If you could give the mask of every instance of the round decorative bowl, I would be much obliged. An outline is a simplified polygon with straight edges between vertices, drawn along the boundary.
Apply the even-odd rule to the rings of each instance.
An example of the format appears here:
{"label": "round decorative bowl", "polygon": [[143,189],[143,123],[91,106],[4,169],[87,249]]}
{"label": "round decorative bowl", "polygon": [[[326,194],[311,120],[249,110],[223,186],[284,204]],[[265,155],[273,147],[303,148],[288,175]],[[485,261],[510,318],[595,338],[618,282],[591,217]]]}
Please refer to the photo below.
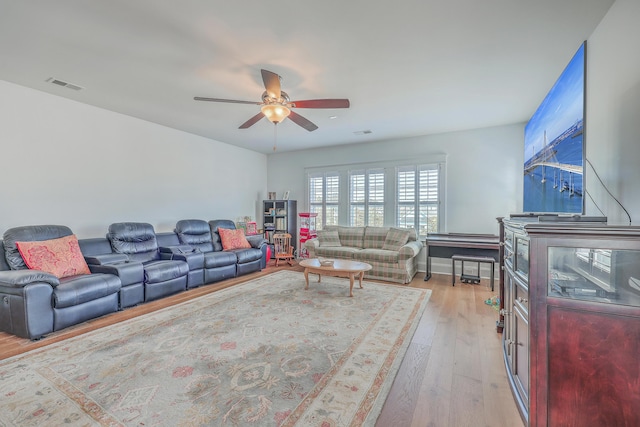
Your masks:
{"label": "round decorative bowl", "polygon": [[334,260],[331,260],[323,259],[319,261],[321,266],[326,267],[332,267],[334,264]]}

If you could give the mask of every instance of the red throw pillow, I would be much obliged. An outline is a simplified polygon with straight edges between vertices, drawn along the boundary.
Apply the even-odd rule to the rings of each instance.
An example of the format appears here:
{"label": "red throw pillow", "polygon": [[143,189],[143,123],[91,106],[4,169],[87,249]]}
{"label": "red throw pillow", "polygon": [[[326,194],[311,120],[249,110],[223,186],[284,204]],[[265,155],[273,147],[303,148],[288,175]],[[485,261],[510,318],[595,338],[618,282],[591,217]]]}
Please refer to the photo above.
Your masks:
{"label": "red throw pillow", "polygon": [[17,247],[25,263],[29,269],[39,270],[50,273],[59,278],[90,273],[88,266],[80,250],[77,238],[74,234],[60,238],[43,241],[21,242],[16,242]]}
{"label": "red throw pillow", "polygon": [[224,250],[236,249],[240,249],[251,248],[250,244],[247,240],[244,234],[243,230],[239,229],[234,230],[230,229],[219,228],[218,230],[221,240],[222,245]]}

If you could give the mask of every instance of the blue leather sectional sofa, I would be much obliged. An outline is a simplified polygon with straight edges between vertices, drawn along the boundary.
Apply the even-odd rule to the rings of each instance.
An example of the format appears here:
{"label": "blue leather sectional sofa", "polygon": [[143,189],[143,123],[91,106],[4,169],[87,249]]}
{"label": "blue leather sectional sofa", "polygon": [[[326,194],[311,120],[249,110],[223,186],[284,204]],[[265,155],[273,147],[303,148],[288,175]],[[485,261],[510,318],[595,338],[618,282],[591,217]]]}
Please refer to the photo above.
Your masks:
{"label": "blue leather sectional sofa", "polygon": [[0,330],[33,340],[75,324],[110,313],[196,287],[260,270],[266,267],[267,242],[260,236],[246,236],[252,248],[224,251],[220,242],[219,228],[235,229],[234,221],[224,220],[182,220],[177,223],[174,232],[156,233],[151,224],[130,222],[110,224],[106,237],[79,239],[79,246],[91,273],[60,278],[45,272],[27,269],[15,242],[33,242],[50,240],[72,235],[72,231],[67,226],[51,225],[17,227],[6,231],[0,244]]}

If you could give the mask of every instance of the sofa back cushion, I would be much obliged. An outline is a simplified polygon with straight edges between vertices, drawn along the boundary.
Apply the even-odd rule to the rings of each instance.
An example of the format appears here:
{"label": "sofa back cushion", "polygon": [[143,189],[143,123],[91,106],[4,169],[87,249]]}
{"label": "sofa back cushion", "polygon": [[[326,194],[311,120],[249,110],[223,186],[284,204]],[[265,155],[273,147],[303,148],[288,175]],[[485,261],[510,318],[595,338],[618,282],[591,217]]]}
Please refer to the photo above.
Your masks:
{"label": "sofa back cushion", "polygon": [[124,222],[120,223],[110,224],[107,236],[112,246],[113,252],[125,254],[133,261],[145,262],[160,259],[157,241],[154,229],[152,225],[147,223]]}
{"label": "sofa back cushion", "polygon": [[386,250],[395,251],[399,251],[409,240],[412,234],[415,236],[415,232],[413,229],[399,228],[393,228],[392,226],[389,230],[385,239],[382,249]]}
{"label": "sofa back cushion", "polygon": [[234,221],[229,220],[211,220],[209,222],[210,232],[211,230],[212,242],[214,251],[222,251],[223,249],[219,233],[218,232],[218,228],[231,229],[236,229]]}
{"label": "sofa back cushion", "polygon": [[389,227],[385,227],[367,226],[365,230],[363,245],[364,249],[382,249],[387,235],[390,228]]}
{"label": "sofa back cushion", "polygon": [[357,248],[364,248],[363,244],[365,227],[350,227],[338,226],[334,228],[325,227],[328,229],[337,229],[340,239],[341,246],[345,246]]}
{"label": "sofa back cushion", "polygon": [[194,248],[198,249],[202,252],[210,252],[214,251],[211,232],[209,224],[203,220],[191,219],[189,220],[181,220],[176,223],[175,231],[178,236],[180,243],[189,245]]}
{"label": "sofa back cushion", "polygon": [[6,262],[12,270],[19,270],[28,268],[23,259],[15,242],[28,242],[49,240],[72,235],[72,230],[65,226],[55,225],[36,225],[34,226],[27,226],[17,227],[6,230],[3,236],[4,249],[4,254]]}
{"label": "sofa back cushion", "polygon": [[159,248],[166,247],[170,247],[179,246],[181,244],[177,235],[175,232],[156,232],[156,238],[157,244]]}
{"label": "sofa back cushion", "polygon": [[113,253],[111,245],[109,241],[105,236],[100,238],[91,238],[79,239],[79,246],[82,252],[85,257],[94,257],[98,255],[112,254]]}
{"label": "sofa back cushion", "polygon": [[317,234],[319,242],[319,247],[340,247],[341,245],[339,235],[337,230],[319,230]]}

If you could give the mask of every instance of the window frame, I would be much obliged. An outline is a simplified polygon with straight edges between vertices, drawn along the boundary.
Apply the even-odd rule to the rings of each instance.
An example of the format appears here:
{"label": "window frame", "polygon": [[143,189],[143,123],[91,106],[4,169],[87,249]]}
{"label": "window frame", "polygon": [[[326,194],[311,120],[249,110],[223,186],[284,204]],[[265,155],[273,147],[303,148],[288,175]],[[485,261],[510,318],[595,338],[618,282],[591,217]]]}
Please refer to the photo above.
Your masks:
{"label": "window frame", "polygon": [[[445,217],[446,195],[444,190],[446,186],[446,155],[437,154],[420,159],[376,162],[314,167],[305,168],[306,182],[306,198],[307,206],[311,209],[312,204],[310,200],[310,183],[312,178],[320,176],[338,176],[339,189],[338,216],[338,225],[344,226],[351,224],[351,175],[360,172],[368,176],[367,172],[383,171],[384,175],[384,200],[381,204],[384,210],[383,226],[390,227],[398,227],[398,195],[397,191],[398,169],[410,167],[417,168],[427,168],[437,171],[437,202],[430,202],[430,207],[435,208],[436,224],[437,233],[446,228]],[[318,220],[317,226],[319,230],[326,226],[325,207],[323,207],[322,221]],[[414,220],[414,226],[422,240],[426,235],[420,234],[420,224]],[[366,196],[364,206],[376,206],[375,202],[370,202]],[[368,190],[368,181],[365,177],[365,190]],[[368,211],[365,207],[365,215],[368,219]],[[419,204],[415,209],[419,212]],[[419,219],[419,214],[414,216]]]}
{"label": "window frame", "polygon": [[[327,212],[332,208],[337,208],[338,213],[340,210],[340,176],[339,172],[333,171],[327,171],[327,172],[312,174],[307,174],[307,200],[309,208],[309,212],[317,212],[316,225],[317,230],[320,230],[327,225]],[[322,202],[311,202],[311,183],[313,179],[318,179],[319,177],[322,181],[321,185],[322,191]],[[328,200],[329,187],[328,180],[337,177],[337,200]]]}
{"label": "window frame", "polygon": [[[380,226],[384,226],[385,221],[384,218],[386,207],[386,172],[384,168],[374,168],[370,169],[348,170],[349,184],[348,190],[349,204],[349,226],[363,226],[367,225]],[[371,177],[382,176],[382,189],[381,194],[374,190],[375,194],[381,196],[381,200],[372,200],[371,194],[372,192],[372,185],[379,181],[376,177],[373,182]],[[372,208],[382,208],[382,223],[372,223],[371,218]],[[354,200],[354,195],[358,195],[354,191],[354,177],[362,177],[362,182],[357,184],[363,187],[357,192],[362,194],[362,199]],[[355,221],[354,214],[354,208],[360,208],[363,222]]]}

